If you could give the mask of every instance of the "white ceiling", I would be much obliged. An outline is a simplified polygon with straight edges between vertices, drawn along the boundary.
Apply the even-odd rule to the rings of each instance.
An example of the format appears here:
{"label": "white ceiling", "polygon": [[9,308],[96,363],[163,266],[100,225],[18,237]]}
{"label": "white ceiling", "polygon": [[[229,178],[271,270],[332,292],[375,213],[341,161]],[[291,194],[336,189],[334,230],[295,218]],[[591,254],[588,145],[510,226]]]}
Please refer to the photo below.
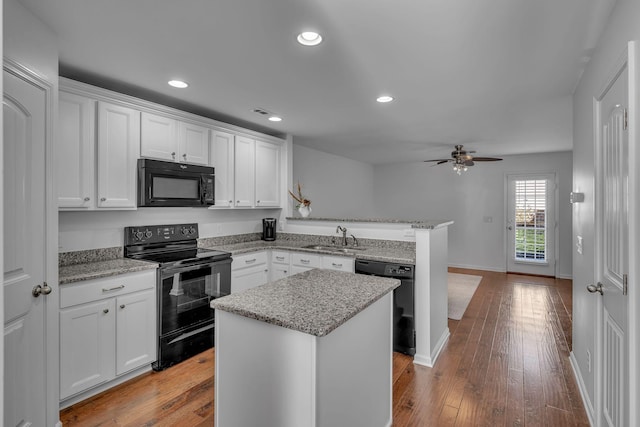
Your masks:
{"label": "white ceiling", "polygon": [[[20,0],[58,35],[62,74],[109,86],[125,83],[122,88],[186,108],[211,112],[214,117],[274,134],[291,134],[297,144],[373,164],[414,161],[447,155],[455,144],[461,143],[481,156],[572,150],[571,95],[592,52],[615,0],[133,0]],[[303,47],[296,42],[297,33],[310,28],[322,33],[325,42],[315,47]],[[252,112],[256,106],[284,117],[277,125]],[[165,82],[178,77],[191,83],[185,91],[171,88]],[[395,96],[394,103],[378,104],[374,99],[382,93]]]}

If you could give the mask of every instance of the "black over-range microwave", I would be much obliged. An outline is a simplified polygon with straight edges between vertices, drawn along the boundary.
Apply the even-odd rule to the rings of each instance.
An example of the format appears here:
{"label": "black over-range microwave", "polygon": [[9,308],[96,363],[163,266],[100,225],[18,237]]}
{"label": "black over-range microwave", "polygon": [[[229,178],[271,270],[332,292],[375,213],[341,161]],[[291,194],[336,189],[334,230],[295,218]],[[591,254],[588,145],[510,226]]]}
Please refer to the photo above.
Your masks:
{"label": "black over-range microwave", "polygon": [[138,207],[186,207],[214,205],[214,167],[146,159],[138,159]]}

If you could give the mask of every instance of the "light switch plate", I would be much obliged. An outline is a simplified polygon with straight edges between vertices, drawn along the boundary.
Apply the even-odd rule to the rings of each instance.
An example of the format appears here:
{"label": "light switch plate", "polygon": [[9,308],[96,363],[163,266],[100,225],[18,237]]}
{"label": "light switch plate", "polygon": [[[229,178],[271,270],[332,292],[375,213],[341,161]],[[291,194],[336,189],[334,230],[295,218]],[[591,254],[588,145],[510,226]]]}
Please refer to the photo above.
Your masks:
{"label": "light switch plate", "polygon": [[577,239],[576,248],[578,254],[582,254],[583,252],[583,237],[581,236],[576,236]]}

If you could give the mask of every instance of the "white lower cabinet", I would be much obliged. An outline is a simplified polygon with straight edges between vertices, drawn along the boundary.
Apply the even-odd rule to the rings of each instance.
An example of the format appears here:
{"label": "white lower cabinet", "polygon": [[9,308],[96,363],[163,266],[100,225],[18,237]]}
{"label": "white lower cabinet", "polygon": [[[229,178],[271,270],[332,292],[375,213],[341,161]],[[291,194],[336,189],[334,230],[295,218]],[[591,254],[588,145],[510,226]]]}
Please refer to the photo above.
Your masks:
{"label": "white lower cabinet", "polygon": [[233,257],[231,277],[231,293],[237,292],[252,288],[269,282],[269,271],[267,259],[267,251],[260,251]]}
{"label": "white lower cabinet", "polygon": [[333,256],[323,255],[322,260],[322,268],[326,269],[343,271],[350,272],[355,272],[355,260],[354,258],[338,256]]}
{"label": "white lower cabinet", "polygon": [[271,253],[270,281],[274,281],[288,276],[291,274],[290,263],[290,253],[286,251],[282,251],[272,250]]}
{"label": "white lower cabinet", "polygon": [[102,384],[106,384],[124,374],[141,367],[148,366],[156,359],[157,350],[156,316],[156,274],[154,269],[144,271],[62,285],[60,293],[60,399],[63,400]]}

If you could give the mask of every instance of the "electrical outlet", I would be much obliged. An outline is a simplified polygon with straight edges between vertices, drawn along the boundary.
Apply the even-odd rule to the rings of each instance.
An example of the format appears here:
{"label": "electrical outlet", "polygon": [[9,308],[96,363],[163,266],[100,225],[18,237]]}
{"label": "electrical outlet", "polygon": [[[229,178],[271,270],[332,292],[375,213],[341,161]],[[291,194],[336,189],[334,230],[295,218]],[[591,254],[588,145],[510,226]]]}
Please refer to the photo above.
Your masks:
{"label": "electrical outlet", "polygon": [[591,354],[589,350],[587,350],[587,358],[588,372],[591,372],[592,367],[591,364]]}

